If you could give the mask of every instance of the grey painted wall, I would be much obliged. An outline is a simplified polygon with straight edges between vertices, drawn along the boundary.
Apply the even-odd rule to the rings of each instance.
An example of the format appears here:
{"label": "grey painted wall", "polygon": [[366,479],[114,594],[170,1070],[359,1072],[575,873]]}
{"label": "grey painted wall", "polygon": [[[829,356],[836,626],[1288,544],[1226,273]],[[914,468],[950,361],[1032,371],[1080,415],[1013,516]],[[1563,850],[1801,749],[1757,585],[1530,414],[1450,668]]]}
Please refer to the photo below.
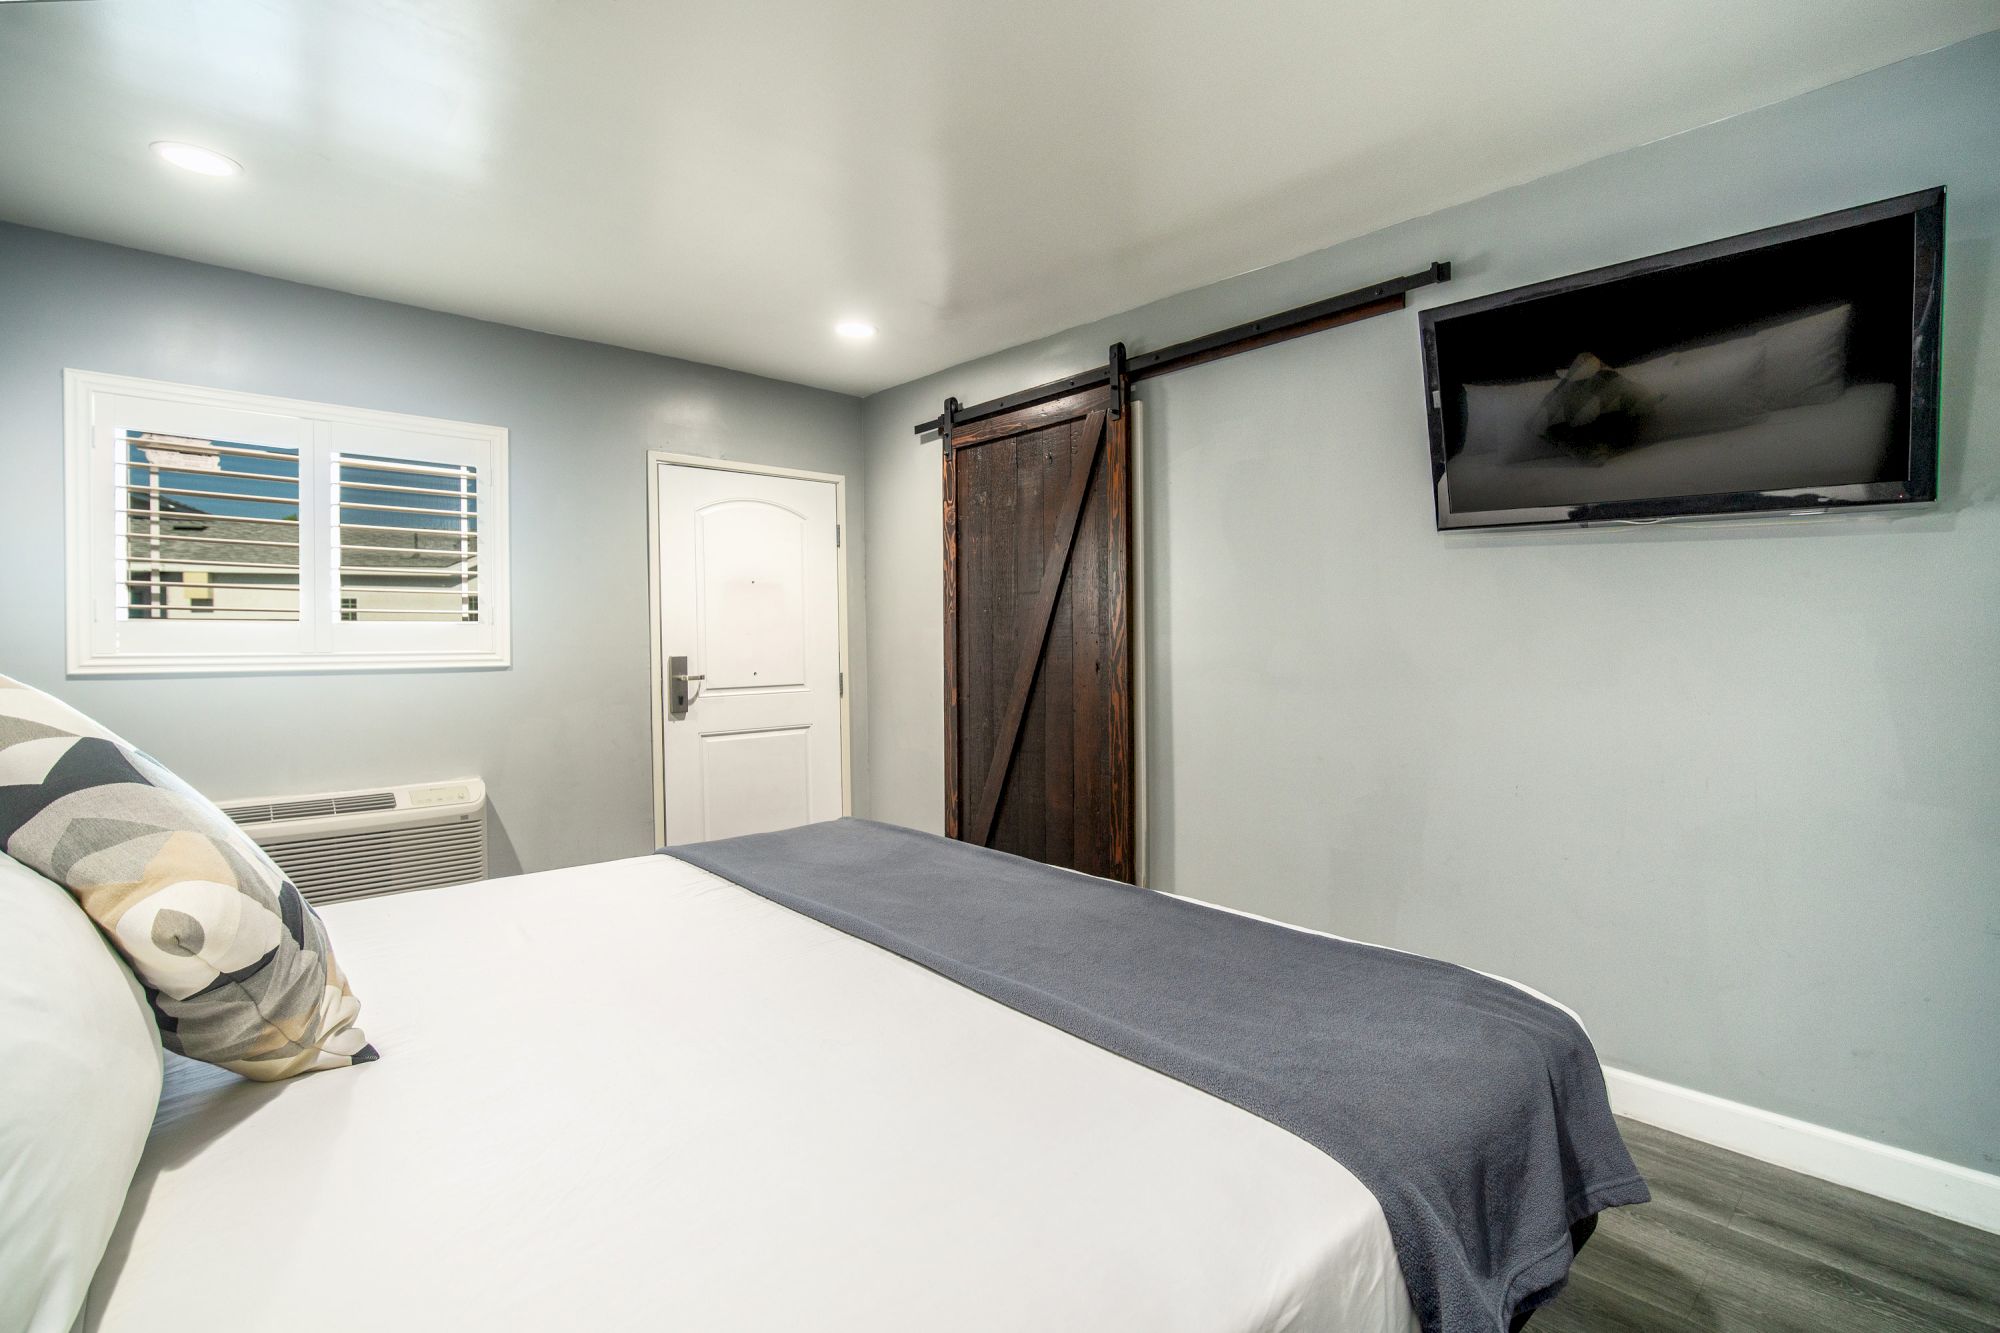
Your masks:
{"label": "grey painted wall", "polygon": [[1145,385],[1144,650],[1151,662],[1149,851],[1156,885],[1509,974],[1577,1005],[1611,1064],[1987,1170],[2000,1169],[2000,1068],[1994,1038],[2000,971],[2000,310],[1994,270],[2000,199],[2000,35],[1975,41],[876,395],[868,400],[873,814],[924,828],[942,827],[941,589],[937,444],[910,431],[951,393],[969,402],[1098,364],[1113,338],[1143,349],[1450,258],[1458,279],[1423,298],[1440,304],[1944,182],[1950,193],[1943,503],[1916,515],[1697,528],[1445,536],[1433,532],[1415,311],[1216,363]]}
{"label": "grey painted wall", "polygon": [[[652,846],[649,623],[644,454],[659,449],[844,473],[850,481],[850,614],[857,742],[865,726],[864,485],[857,399],[689,363],[454,317],[17,227],[0,226],[0,670],[57,693],[150,750],[209,795],[223,798],[478,774],[488,781],[496,823],[494,874],[642,854]],[[66,680],[63,673],[62,370],[67,366],[506,426],[510,432],[514,663],[508,671]],[[857,800],[866,800],[865,744],[855,744]]]}

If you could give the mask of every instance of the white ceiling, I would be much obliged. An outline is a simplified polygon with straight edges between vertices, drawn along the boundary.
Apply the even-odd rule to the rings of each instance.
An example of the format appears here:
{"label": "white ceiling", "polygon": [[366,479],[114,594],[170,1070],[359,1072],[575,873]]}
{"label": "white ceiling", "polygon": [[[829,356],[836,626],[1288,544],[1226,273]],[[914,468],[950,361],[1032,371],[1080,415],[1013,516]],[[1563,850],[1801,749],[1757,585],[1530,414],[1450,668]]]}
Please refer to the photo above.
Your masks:
{"label": "white ceiling", "polygon": [[[707,0],[706,4],[567,0],[59,0],[0,5],[0,217],[315,284],[863,393],[2000,27],[2000,5],[1979,0],[1680,0],[1676,3],[1443,0]],[[147,152],[154,139],[192,140],[238,158],[247,173],[221,181],[176,171]],[[882,335],[860,347],[834,339],[831,323],[849,314],[873,319]]]}

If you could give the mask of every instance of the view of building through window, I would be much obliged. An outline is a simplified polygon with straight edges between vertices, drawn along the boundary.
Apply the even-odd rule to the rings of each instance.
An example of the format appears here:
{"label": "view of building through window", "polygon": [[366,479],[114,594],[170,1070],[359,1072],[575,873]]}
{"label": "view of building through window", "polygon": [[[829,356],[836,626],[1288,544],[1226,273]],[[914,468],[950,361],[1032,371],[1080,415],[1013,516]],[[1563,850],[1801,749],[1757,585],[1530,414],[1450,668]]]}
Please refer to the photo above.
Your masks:
{"label": "view of building through window", "polygon": [[[125,524],[119,583],[121,614],[130,619],[292,620],[300,618],[300,460],[298,452],[249,442],[199,439],[128,429],[117,499]],[[340,621],[475,622],[479,619],[479,490],[477,468],[337,453],[331,459],[328,563],[336,572]]]}
{"label": "view of building through window", "polygon": [[124,543],[116,576],[124,616],[134,619],[210,619],[296,621],[299,617],[299,456],[297,451],[252,443],[198,439],[132,430],[125,432],[122,479],[112,498],[123,519]]}
{"label": "view of building through window", "polygon": [[478,617],[479,532],[477,468],[444,466],[353,454],[336,454],[333,459],[336,519],[333,528],[343,620],[476,621]]}

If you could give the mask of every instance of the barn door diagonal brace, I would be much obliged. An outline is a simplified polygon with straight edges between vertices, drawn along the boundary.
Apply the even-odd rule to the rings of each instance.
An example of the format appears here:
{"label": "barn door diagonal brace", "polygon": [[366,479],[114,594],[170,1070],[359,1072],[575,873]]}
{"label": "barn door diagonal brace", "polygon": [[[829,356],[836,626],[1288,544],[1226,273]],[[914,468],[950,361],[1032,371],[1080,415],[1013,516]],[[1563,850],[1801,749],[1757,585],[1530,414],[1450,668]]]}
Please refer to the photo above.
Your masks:
{"label": "barn door diagonal brace", "polygon": [[1087,456],[1081,467],[1072,465],[1072,475],[1055,528],[1036,600],[1028,613],[1018,659],[989,765],[965,836],[972,844],[987,844],[1005,781],[1013,760],[1025,714],[1081,520],[1091,481],[1104,448],[1106,409],[1092,410],[1084,420]]}

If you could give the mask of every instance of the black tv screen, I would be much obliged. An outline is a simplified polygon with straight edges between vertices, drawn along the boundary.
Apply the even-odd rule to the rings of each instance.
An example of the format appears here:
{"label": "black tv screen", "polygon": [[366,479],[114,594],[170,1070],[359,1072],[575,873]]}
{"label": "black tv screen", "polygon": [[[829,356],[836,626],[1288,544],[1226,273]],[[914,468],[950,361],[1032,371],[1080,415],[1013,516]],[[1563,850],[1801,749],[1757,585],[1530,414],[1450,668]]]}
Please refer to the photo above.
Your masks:
{"label": "black tv screen", "polygon": [[1437,526],[1443,529],[1671,519],[1749,513],[1799,513],[1927,501],[1936,498],[1939,321],[1942,290],[1944,191],[1937,189],[1423,312],[1420,320],[1426,369]]}

